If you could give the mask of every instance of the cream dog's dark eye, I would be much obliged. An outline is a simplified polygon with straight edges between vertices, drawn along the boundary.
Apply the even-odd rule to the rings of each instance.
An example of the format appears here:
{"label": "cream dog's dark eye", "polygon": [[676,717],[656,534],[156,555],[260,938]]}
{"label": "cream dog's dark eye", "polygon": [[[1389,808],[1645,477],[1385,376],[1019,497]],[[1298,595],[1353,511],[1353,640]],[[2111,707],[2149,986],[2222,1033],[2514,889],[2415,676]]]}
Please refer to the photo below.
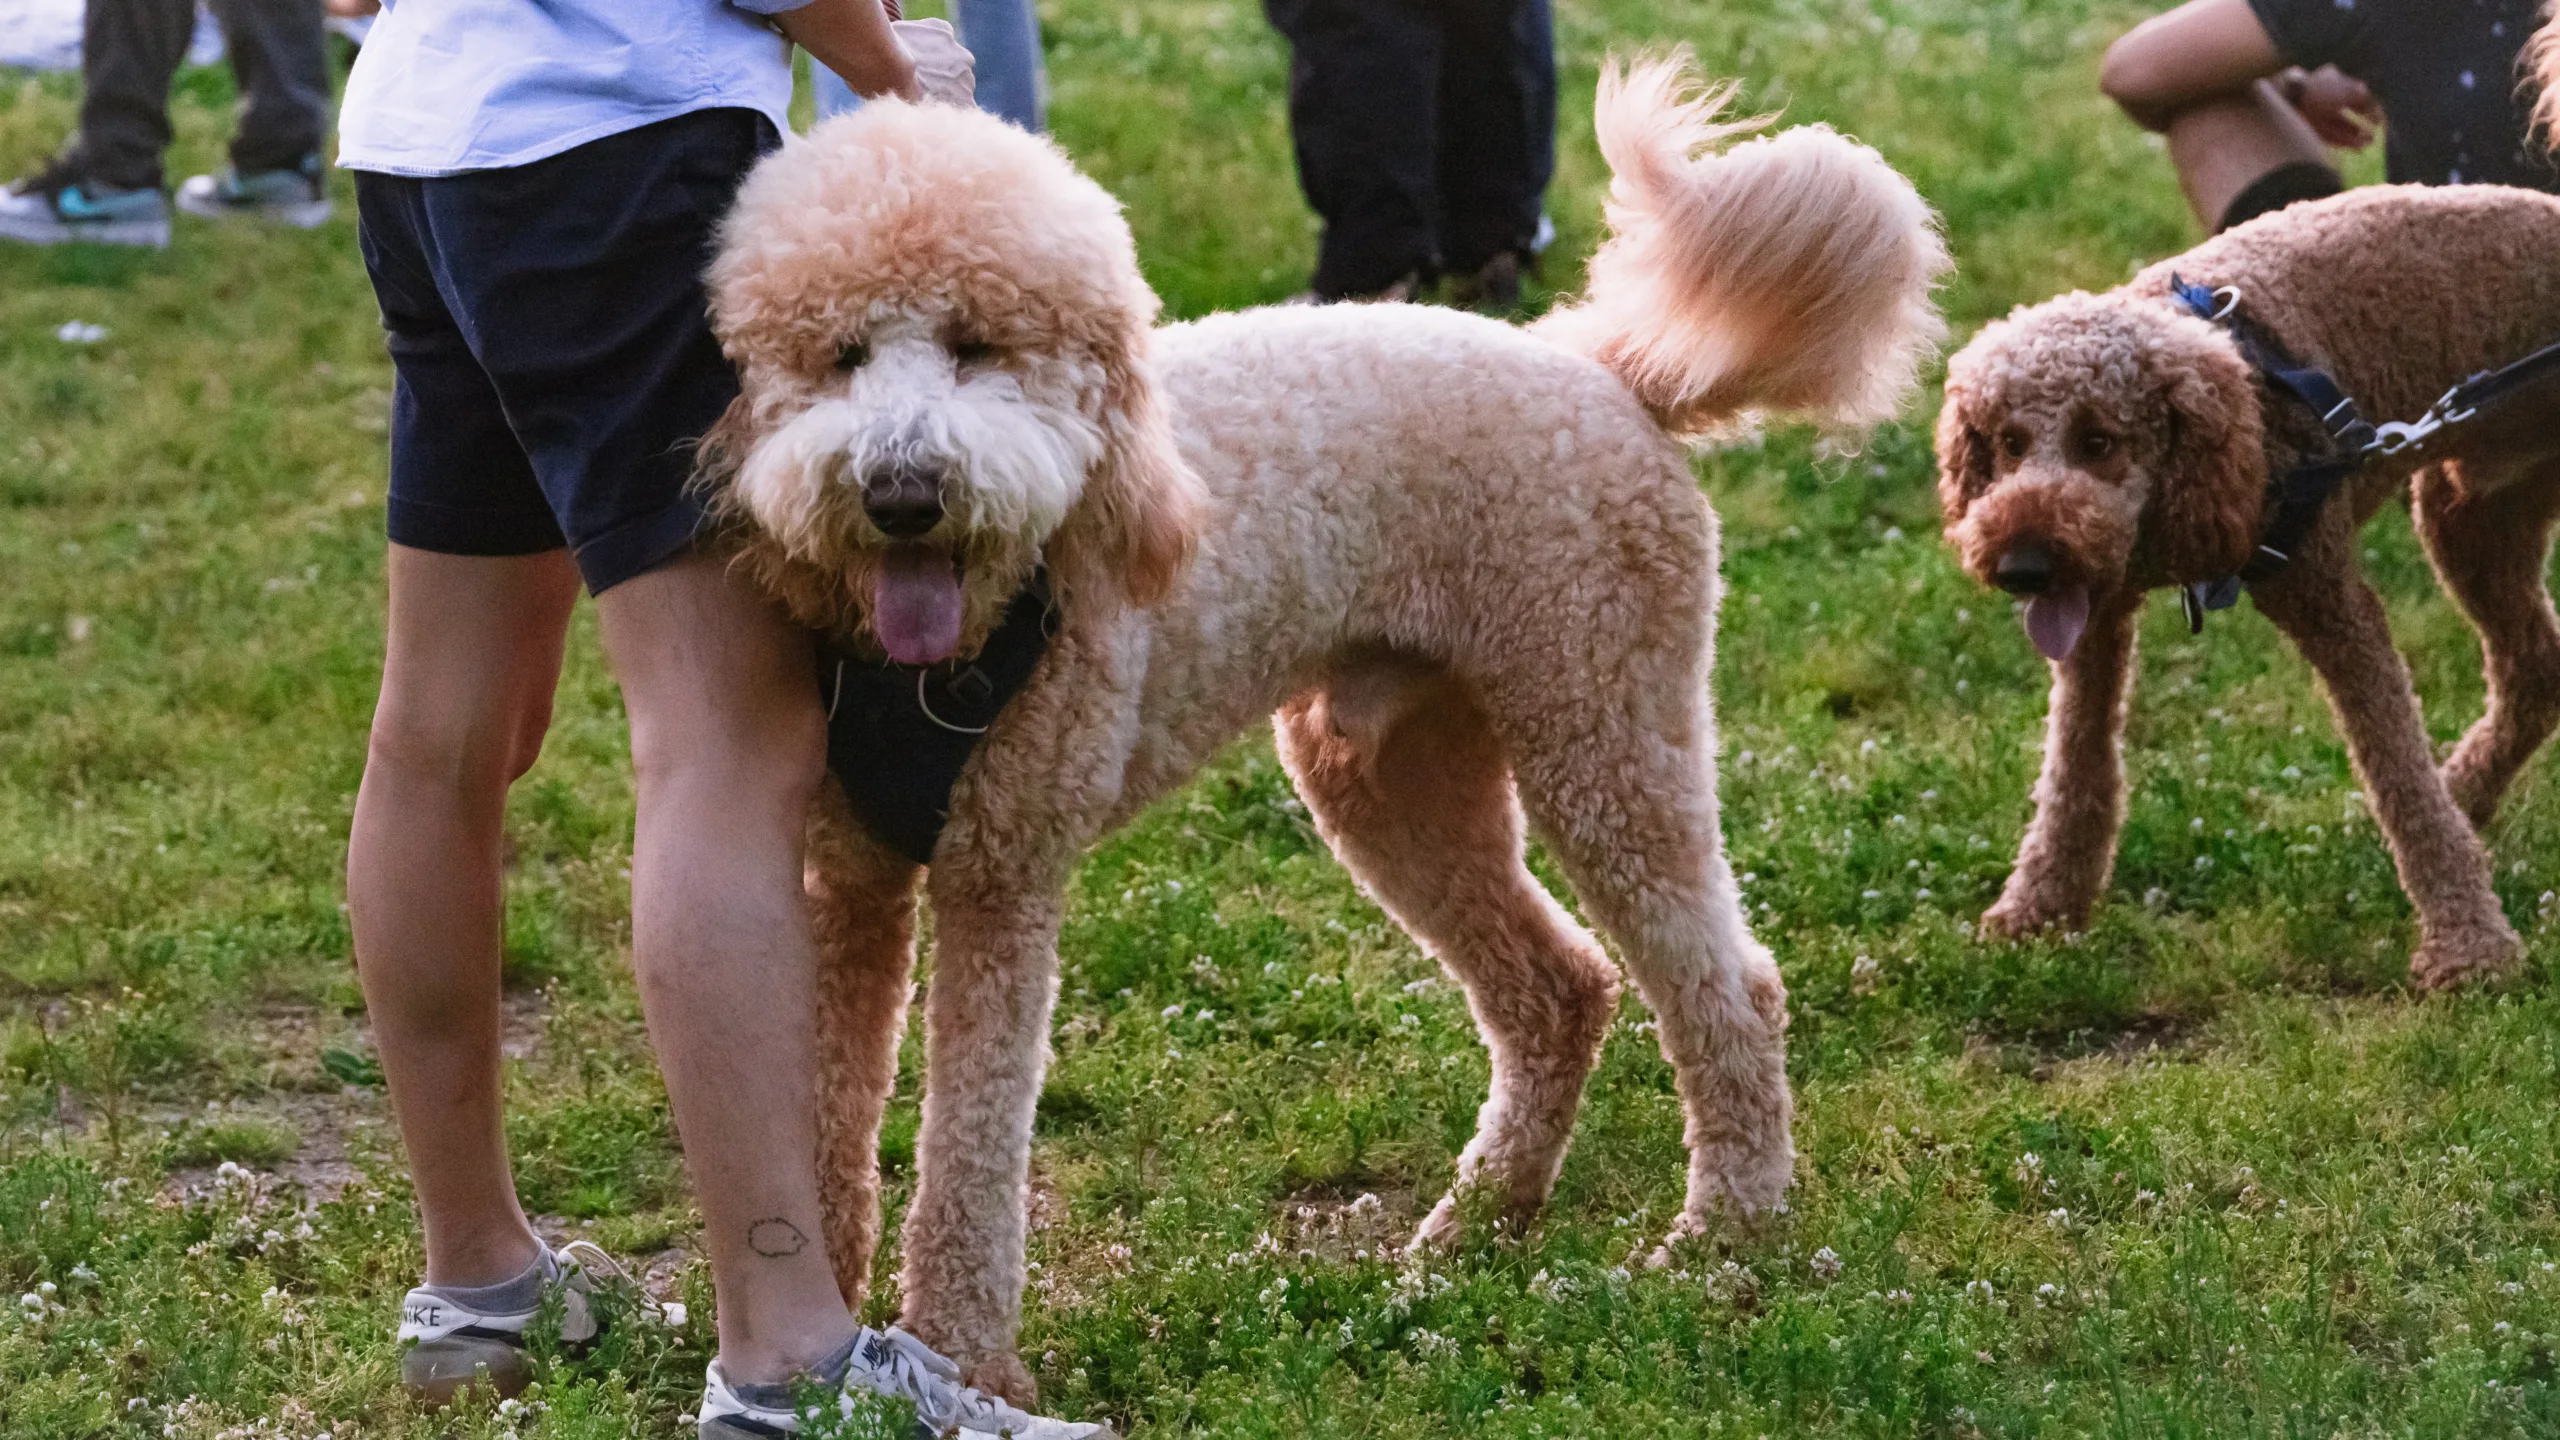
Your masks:
{"label": "cream dog's dark eye", "polygon": [[958,363],[965,366],[983,365],[994,360],[998,352],[994,345],[979,339],[957,342],[953,347],[953,354]]}
{"label": "cream dog's dark eye", "polygon": [[2021,431],[2012,430],[2003,433],[2000,438],[2000,445],[2005,457],[2015,460],[2024,458],[2030,449],[2028,437]]}
{"label": "cream dog's dark eye", "polygon": [[2116,437],[2102,432],[2089,432],[2082,437],[2078,446],[2082,459],[2092,461],[2103,460],[2113,453]]}
{"label": "cream dog's dark eye", "polygon": [[839,348],[834,360],[834,368],[840,372],[850,372],[868,363],[871,349],[865,341],[853,340],[846,343]]}

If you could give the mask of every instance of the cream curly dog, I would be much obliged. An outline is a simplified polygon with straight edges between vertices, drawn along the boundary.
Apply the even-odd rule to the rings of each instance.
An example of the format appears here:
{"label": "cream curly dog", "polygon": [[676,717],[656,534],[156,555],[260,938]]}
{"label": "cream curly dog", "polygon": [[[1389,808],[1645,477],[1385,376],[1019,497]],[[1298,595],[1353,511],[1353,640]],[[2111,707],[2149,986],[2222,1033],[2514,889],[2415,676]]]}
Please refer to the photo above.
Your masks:
{"label": "cream curly dog", "polygon": [[[1748,929],[1719,839],[1709,678],[1718,584],[1715,527],[1680,442],[1755,409],[1868,421],[1891,412],[1938,332],[1928,293],[1946,263],[1929,210],[1876,154],[1818,128],[1734,141],[1676,62],[1611,74],[1598,104],[1615,236],[1593,263],[1591,297],[1528,331],[1452,311],[1404,306],[1269,309],[1162,329],[1115,202],[1047,143],[975,114],[876,103],[768,159],[743,186],[712,274],[715,321],[746,391],[707,449],[706,476],[754,574],[818,631],[909,665],[973,653],[1042,563],[1062,612],[1045,658],[967,763],[925,881],[938,943],[927,1003],[928,1081],[904,1251],[903,1322],[990,1388],[1026,1400],[1032,1382],[1017,1358],[1030,1143],[1054,998],[1063,887],[1082,852],[1275,710],[1280,751],[1329,844],[1371,894],[1462,982],[1493,1057],[1492,1088],[1455,1178],[1527,1213],[1548,1194],[1618,989],[1610,960],[1523,866],[1524,818],[1545,839],[1653,1008],[1688,1116],[1687,1226],[1776,1204],[1792,1173],[1781,978]],[[829,1242],[849,1295],[866,1285],[879,1228],[875,1143],[908,997],[918,868],[868,836],[833,792],[814,824],[810,881],[824,957]],[[1446,1199],[1420,1227],[1427,1240],[1456,1223]]]}
{"label": "cream curly dog", "polygon": [[[1946,533],[1975,577],[2029,597],[2025,625],[2055,675],[2036,813],[1987,929],[2007,934],[2083,923],[2108,878],[2125,801],[2119,744],[2131,684],[2136,613],[2146,590],[2233,575],[2267,534],[2270,479],[2331,444],[2304,404],[2275,396],[2229,332],[2177,303],[2170,282],[2235,288],[2239,313],[2302,361],[2328,371],[2369,421],[2415,420],[2452,385],[2560,339],[2560,198],[2502,187],[2374,187],[2263,217],[2144,271],[2117,291],[2063,295],[1990,326],[1951,360],[1936,440]],[[2337,488],[2285,568],[2247,587],[2258,608],[2296,645],[2322,681],[2422,929],[2412,979],[2429,988],[2514,964],[2522,950],[2494,895],[2479,838],[2512,778],[2560,720],[2560,630],[2544,580],[2552,529],[2560,514],[2560,393],[2533,396],[2423,449],[2376,461]],[[2438,772],[2411,683],[2375,594],[2357,572],[2355,532],[2389,500],[2406,491],[2437,576],[2482,636],[2488,707]]]}

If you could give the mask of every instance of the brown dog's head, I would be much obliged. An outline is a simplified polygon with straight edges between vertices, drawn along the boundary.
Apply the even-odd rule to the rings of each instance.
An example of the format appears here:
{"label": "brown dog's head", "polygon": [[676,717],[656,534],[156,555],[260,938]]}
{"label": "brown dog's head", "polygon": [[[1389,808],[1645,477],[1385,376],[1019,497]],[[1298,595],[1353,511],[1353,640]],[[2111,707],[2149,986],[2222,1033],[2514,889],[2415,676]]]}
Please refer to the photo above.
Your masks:
{"label": "brown dog's head", "polygon": [[2145,298],[2074,293],[2014,313],[1987,327],[1951,360],[1936,438],[1945,533],[1975,578],[2027,599],[2026,630],[2042,654],[2059,662],[2075,648],[2094,603],[2120,588],[2215,578],[2233,572],[2250,554],[2260,519],[2265,471],[2260,413],[2249,371],[2232,341],[2209,323]]}
{"label": "brown dog's head", "polygon": [[700,469],[715,514],[742,539],[744,563],[804,622],[841,637],[865,637],[898,662],[923,665],[975,650],[1044,559],[1062,603],[1151,603],[1173,584],[1194,543],[1199,484],[1177,455],[1146,353],[1159,302],[1142,278],[1117,203],[1048,143],[971,110],[876,101],[767,157],[742,184],[709,273],[714,330],[741,373],[743,392],[703,447]]}

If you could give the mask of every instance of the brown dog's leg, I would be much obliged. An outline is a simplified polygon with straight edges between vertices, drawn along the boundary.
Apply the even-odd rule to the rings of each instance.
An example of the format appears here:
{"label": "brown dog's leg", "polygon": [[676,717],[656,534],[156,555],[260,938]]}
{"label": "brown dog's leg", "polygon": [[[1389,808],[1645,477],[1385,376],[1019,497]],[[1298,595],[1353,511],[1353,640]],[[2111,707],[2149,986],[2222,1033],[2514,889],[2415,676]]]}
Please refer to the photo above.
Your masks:
{"label": "brown dog's leg", "polygon": [[2419,474],[2414,517],[2439,579],[2482,637],[2487,706],[2441,770],[2454,801],[2476,826],[2486,829],[2514,776],[2560,722],[2560,628],[2545,577],[2555,519],[2560,519],[2560,463],[2544,460],[2531,474],[2497,485],[2438,466]]}
{"label": "brown dog's leg", "polygon": [[881,1229],[878,1139],[882,1115],[895,1083],[913,959],[915,891],[920,868],[871,841],[858,827],[837,785],[825,783],[811,826],[806,878],[819,963],[820,1173],[826,1241],[847,1306],[859,1311],[867,1293]]}
{"label": "brown dog's leg", "polygon": [[2073,929],[2084,925],[2111,872],[2125,804],[2121,741],[2133,679],[2138,614],[2144,591],[2121,587],[2106,598],[2068,658],[2054,665],[2043,766],[2033,793],[2035,812],[2001,897],[1981,918],[1984,931],[2016,938],[2056,924]]}
{"label": "brown dog's leg", "polygon": [[2439,988],[2514,965],[2522,949],[2490,886],[2486,852],[2436,771],[2410,674],[2391,642],[2381,601],[2348,560],[2352,540],[2333,522],[2283,574],[2252,589],[2257,605],[2297,646],[2319,675],[2421,925],[2421,946],[2412,961],[2412,980],[2422,988]]}
{"label": "brown dog's leg", "polygon": [[1453,1187],[1418,1228],[1416,1244],[1443,1241],[1455,1232],[1459,1197],[1475,1185],[1491,1187],[1507,1223],[1524,1226],[1545,1201],[1559,1170],[1589,1071],[1616,1004],[1616,972],[1596,942],[1555,903],[1523,864],[1523,826],[1502,750],[1471,694],[1445,675],[1401,666],[1382,666],[1338,677],[1327,689],[1291,703],[1277,718],[1279,749],[1329,846],[1369,893],[1462,983],[1493,1062],[1490,1089],[1473,1138],[1458,1159]]}

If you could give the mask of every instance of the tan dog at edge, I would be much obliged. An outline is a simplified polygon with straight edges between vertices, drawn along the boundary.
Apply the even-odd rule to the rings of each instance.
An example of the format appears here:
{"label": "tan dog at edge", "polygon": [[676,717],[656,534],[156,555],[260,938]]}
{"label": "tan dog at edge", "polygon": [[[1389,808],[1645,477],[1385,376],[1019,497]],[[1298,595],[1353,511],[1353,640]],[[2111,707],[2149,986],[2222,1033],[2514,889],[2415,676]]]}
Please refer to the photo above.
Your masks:
{"label": "tan dog at edge", "polygon": [[[2053,693],[2035,813],[2004,891],[1982,922],[1999,935],[2083,924],[2107,882],[2125,806],[2120,741],[2132,680],[2136,613],[2147,590],[2231,575],[2252,554],[2264,527],[2269,479],[2329,444],[2304,405],[2274,398],[2229,333],[2172,301],[2170,279],[2237,290],[2239,309],[2304,362],[2328,371],[2369,422],[2416,420],[2451,386],[2560,340],[2560,197],[2501,187],[2371,187],[2264,216],[2146,270],[2114,292],[2063,295],[1989,326],[1951,360],[1936,440],[1946,534],[1976,578],[2028,596],[2027,630],[2053,663]],[[2431,988],[2515,965],[2522,945],[2501,911],[2480,837],[2513,777],[2560,720],[2560,633],[2544,577],[2560,500],[2560,404],[2533,408],[2367,467],[2333,493],[2290,565],[2247,592],[2318,673],[2421,927],[2411,978]],[[2393,647],[2380,600],[2357,570],[2356,532],[2388,501],[2405,493],[2437,576],[2482,638],[2488,708],[2438,770],[2406,665]]]}
{"label": "tan dog at edge", "polygon": [[769,158],[743,186],[712,273],[715,323],[746,391],[707,449],[706,475],[750,570],[805,623],[868,652],[919,665],[973,652],[1038,564],[1046,563],[1063,615],[1045,659],[968,761],[927,876],[870,839],[832,786],[813,827],[809,877],[821,945],[829,1242],[849,1297],[867,1287],[880,1227],[875,1145],[908,998],[919,878],[936,915],[918,1187],[904,1226],[903,1323],[990,1388],[1027,1403],[1033,1382],[1017,1357],[1032,1130],[1057,982],[1063,891],[1082,854],[1265,717],[1324,838],[1365,889],[1462,983],[1492,1056],[1491,1093],[1421,1241],[1449,1233],[1461,1190],[1525,1219],[1552,1187],[1619,985],[1611,959],[1524,868],[1524,822],[1543,838],[1652,1007],[1685,1110],[1690,1159],[1680,1233],[1778,1205],[1793,1171],[1781,977],[1748,928],[1719,836],[1709,679],[1719,587],[1715,519],[1696,486],[1684,441],[1753,411],[1806,412],[1849,424],[1891,414],[1940,331],[1928,295],[1947,262],[1927,206],[1875,153],[1818,127],[1742,141],[1674,61],[1603,80],[1597,131],[1617,177],[1588,298],[1525,330],[1450,310],[1397,305],[1265,309],[1161,329],[1118,206],[1049,144],[975,113],[875,103]]}

